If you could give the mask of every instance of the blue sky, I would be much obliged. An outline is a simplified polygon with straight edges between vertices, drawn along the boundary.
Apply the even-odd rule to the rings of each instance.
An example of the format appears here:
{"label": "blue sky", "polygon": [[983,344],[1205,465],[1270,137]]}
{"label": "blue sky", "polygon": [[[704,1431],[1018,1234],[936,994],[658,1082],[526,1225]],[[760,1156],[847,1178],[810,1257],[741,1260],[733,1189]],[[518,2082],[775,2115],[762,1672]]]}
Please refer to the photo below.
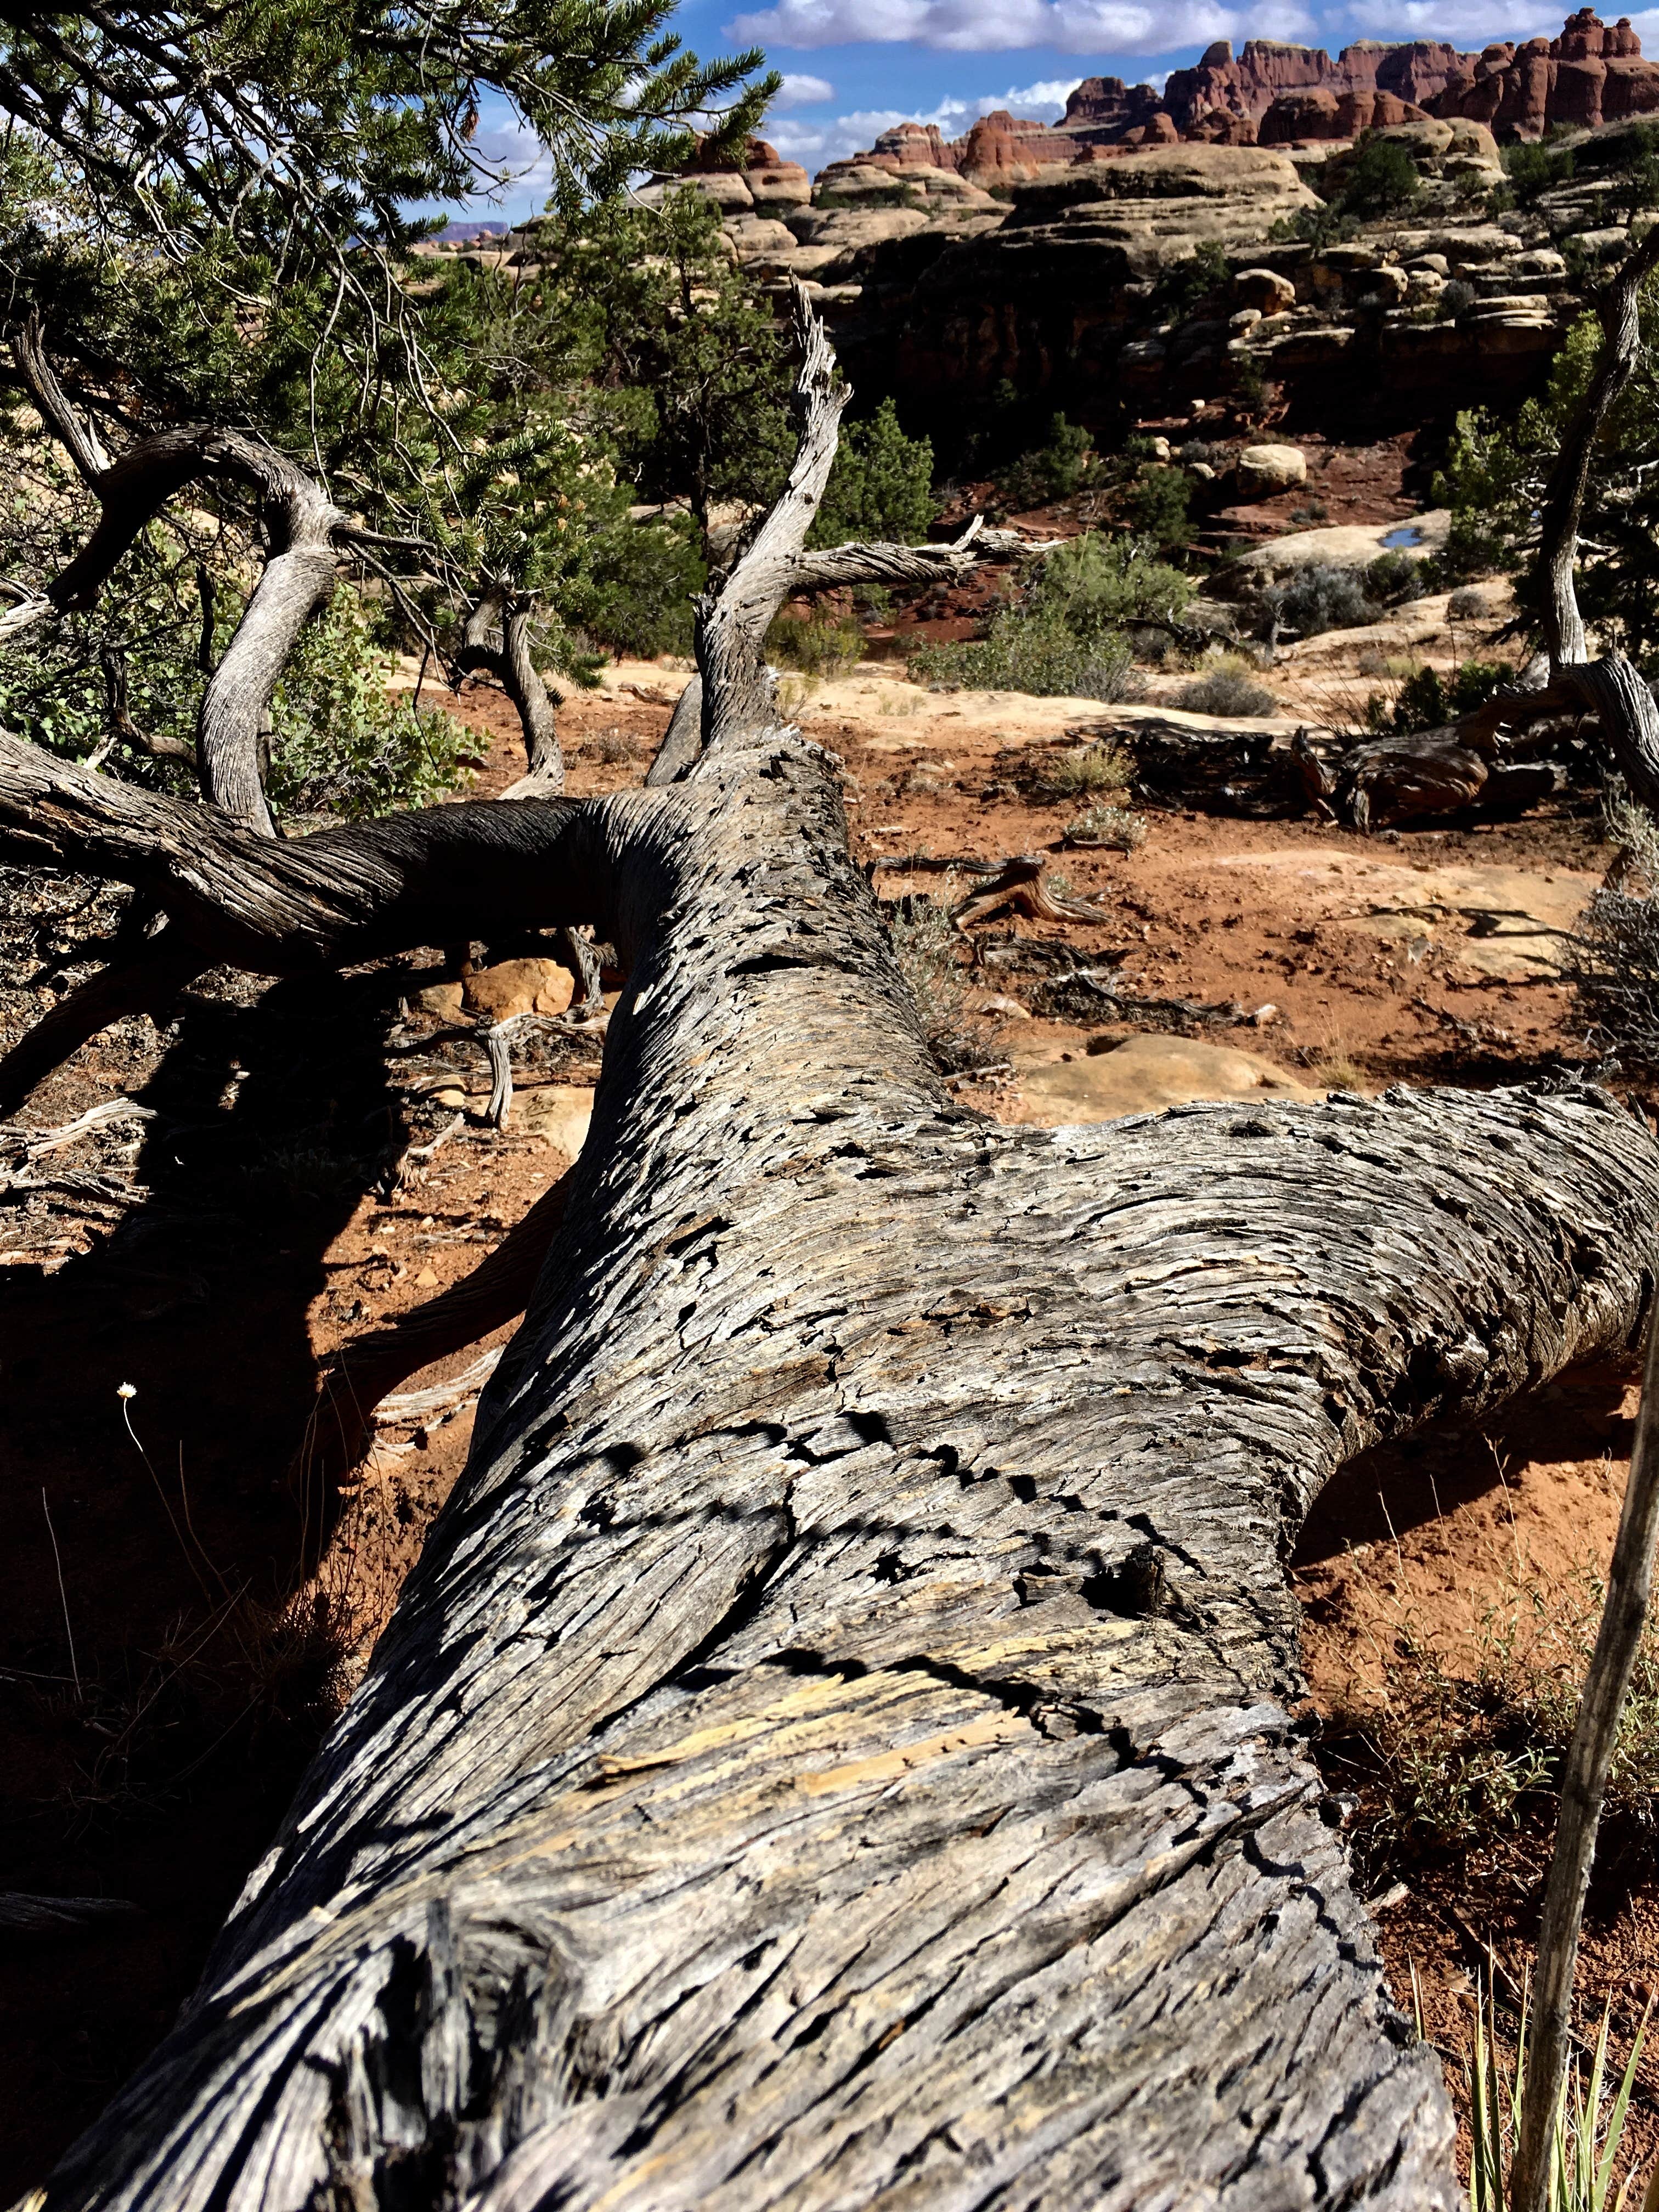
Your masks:
{"label": "blue sky", "polygon": [[[871,143],[877,132],[905,118],[937,122],[950,137],[994,107],[1048,121],[1059,118],[1067,91],[1084,76],[1106,75],[1160,84],[1170,69],[1192,64],[1213,39],[1278,38],[1337,50],[1355,39],[1446,39],[1473,51],[1497,38],[1519,39],[1559,31],[1567,0],[1263,0],[1238,10],[1218,0],[767,0],[746,8],[730,0],[690,0],[675,20],[686,45],[704,57],[758,44],[785,78],[784,91],[763,130],[781,153],[812,170]],[[533,144],[525,145],[502,112],[483,117],[480,149],[521,168],[501,211],[516,218],[540,208],[547,190]],[[1632,17],[1649,53],[1659,56],[1659,6]]]}

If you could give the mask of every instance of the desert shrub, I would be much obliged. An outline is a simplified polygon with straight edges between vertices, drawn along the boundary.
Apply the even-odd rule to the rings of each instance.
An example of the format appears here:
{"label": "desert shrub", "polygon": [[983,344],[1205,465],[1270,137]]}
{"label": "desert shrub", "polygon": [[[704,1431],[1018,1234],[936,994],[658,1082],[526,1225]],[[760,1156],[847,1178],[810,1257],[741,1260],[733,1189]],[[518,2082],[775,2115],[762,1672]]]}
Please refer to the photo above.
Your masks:
{"label": "desert shrub", "polygon": [[1371,599],[1384,606],[1404,603],[1422,597],[1425,587],[1422,562],[1399,550],[1387,550],[1370,563],[1364,573],[1365,591]]}
{"label": "desert shrub", "polygon": [[465,782],[477,739],[460,724],[439,710],[416,707],[410,694],[386,690],[394,656],[379,643],[372,610],[354,586],[342,583],[322,613],[304,630],[273,698],[269,798],[277,815],[329,813],[358,819],[425,803]]}
{"label": "desert shrub", "polygon": [[1103,630],[1082,636],[1053,612],[1029,607],[1010,607],[995,616],[985,640],[922,647],[910,656],[910,673],[919,680],[981,690],[1009,690],[1037,696],[1089,697],[1110,702],[1137,696],[1140,687],[1129,644],[1121,635]]}
{"label": "desert shrub", "polygon": [[1472,660],[1462,663],[1446,678],[1430,666],[1419,669],[1407,678],[1386,715],[1375,718],[1373,726],[1402,734],[1443,727],[1486,702],[1500,686],[1513,680],[1515,671],[1506,664]]}
{"label": "desert shrub", "polygon": [[1199,245],[1194,252],[1168,266],[1155,280],[1150,302],[1153,320],[1176,320],[1188,316],[1194,307],[1225,289],[1231,271],[1227,252],[1218,242],[1212,240]]}
{"label": "desert shrub", "polygon": [[585,629],[618,654],[650,658],[666,653],[689,653],[692,640],[693,601],[706,582],[707,570],[690,517],[681,515],[595,533],[591,558],[588,604],[581,609]]}
{"label": "desert shrub", "polygon": [[1094,804],[1066,827],[1065,836],[1070,842],[1086,846],[1115,848],[1127,853],[1137,849],[1144,842],[1148,830],[1143,816],[1129,809],[1112,804]]}
{"label": "desert shrub", "polygon": [[1474,305],[1479,296],[1476,288],[1466,279],[1452,277],[1442,289],[1436,305],[1439,319],[1455,320]]}
{"label": "desert shrub", "polygon": [[[1486,1607],[1476,1626],[1474,1661],[1468,1671],[1450,1672],[1433,1640],[1401,1613],[1376,1703],[1347,1706],[1333,1725],[1336,1737],[1352,1732],[1372,1778],[1359,1838],[1363,1849],[1455,1850],[1517,1823],[1528,1804],[1543,1807],[1559,1785],[1606,1593],[1595,1575],[1582,1570],[1549,1585],[1540,1577],[1513,1577]],[[1650,1631],[1641,1645],[1609,1771],[1607,1802],[1609,1814],[1650,1829],[1659,1820],[1659,1643]]]}
{"label": "desert shrub", "polygon": [[1273,694],[1256,680],[1254,665],[1238,655],[1226,655],[1207,666],[1176,694],[1174,704],[1186,711],[1218,716],[1265,716],[1277,712],[1278,702]]}
{"label": "desert shrub", "polygon": [[1645,811],[1621,799],[1608,808],[1608,827],[1620,855],[1607,883],[1592,895],[1568,943],[1565,967],[1577,1013],[1592,1042],[1622,1061],[1650,1073],[1659,1067],[1659,825]]}
{"label": "desert shrub", "polygon": [[1125,510],[1135,531],[1160,548],[1174,549],[1186,543],[1192,534],[1189,511],[1192,481],[1182,470],[1164,464],[1139,468],[1125,496]]}
{"label": "desert shrub", "polygon": [[1031,603],[1046,612],[1058,613],[1079,635],[1122,628],[1142,619],[1167,619],[1183,610],[1194,594],[1193,582],[1182,571],[1160,560],[1133,537],[1087,532],[1059,548],[1043,562],[1028,593]]}
{"label": "desert shrub", "polygon": [[1488,603],[1484,593],[1476,587],[1464,586],[1452,592],[1448,601],[1448,617],[1454,622],[1482,620],[1489,614]]}
{"label": "desert shrub", "polygon": [[1398,141],[1370,137],[1362,141],[1350,158],[1333,166],[1329,173],[1330,197],[1321,205],[1277,221],[1268,233],[1272,240],[1305,240],[1317,249],[1354,238],[1362,222],[1404,214],[1420,196],[1423,186],[1409,153]]}
{"label": "desert shrub", "polygon": [[1524,207],[1532,205],[1545,191],[1573,178],[1576,164],[1574,149],[1542,142],[1504,146],[1500,155],[1513,204]]}
{"label": "desert shrub", "polygon": [[865,639],[856,622],[823,614],[805,619],[784,612],[775,620],[767,634],[766,650],[771,662],[817,677],[833,677],[846,673],[862,659]]}
{"label": "desert shrub", "polygon": [[961,963],[963,939],[947,909],[926,896],[905,896],[884,910],[897,968],[915,1004],[925,1037],[937,1061],[948,1069],[968,1063],[972,1046],[963,1028],[969,981]]}
{"label": "desert shrub", "polygon": [[1288,582],[1264,594],[1264,609],[1283,628],[1305,638],[1330,630],[1361,627],[1376,621],[1377,609],[1368,597],[1360,576],[1353,570],[1318,563],[1302,568]]}
{"label": "desert shrub", "polygon": [[[1108,741],[1079,748],[1053,750],[1042,758],[1036,779],[1036,788],[1044,795],[1054,798],[1074,798],[1094,793],[1121,791],[1127,787],[1133,772],[1131,762],[1120,746]],[[1050,877],[1049,886],[1053,890],[1057,879]]]}
{"label": "desert shrub", "polygon": [[1342,212],[1362,221],[1376,220],[1405,212],[1419,198],[1423,185],[1408,149],[1397,140],[1375,137],[1364,140],[1344,167],[1340,185]]}
{"label": "desert shrub", "polygon": [[921,648],[910,656],[911,672],[921,680],[952,683],[971,688],[1016,690],[1040,696],[1073,696],[1116,701],[1139,696],[1132,647],[1123,633],[1138,620],[1164,620],[1185,606],[1194,592],[1191,581],[1134,538],[1085,532],[1045,559],[1014,602],[997,612],[983,641]]}

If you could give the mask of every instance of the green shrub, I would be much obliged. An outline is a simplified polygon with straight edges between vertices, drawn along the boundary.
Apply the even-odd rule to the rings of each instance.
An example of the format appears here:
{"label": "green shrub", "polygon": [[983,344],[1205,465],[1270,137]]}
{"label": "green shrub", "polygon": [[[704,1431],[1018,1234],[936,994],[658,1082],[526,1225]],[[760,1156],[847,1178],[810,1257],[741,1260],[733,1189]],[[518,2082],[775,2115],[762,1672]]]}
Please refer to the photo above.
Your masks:
{"label": "green shrub", "polygon": [[594,638],[619,654],[650,658],[666,653],[689,653],[692,644],[693,601],[704,586],[708,571],[699,549],[695,525],[689,516],[668,516],[659,521],[624,524],[595,535],[586,580],[588,589],[580,609],[584,629]]}
{"label": "green shrub", "polygon": [[1193,533],[1188,512],[1192,483],[1183,470],[1166,465],[1155,465],[1140,468],[1126,497],[1127,514],[1135,530],[1159,547],[1174,548],[1185,544]]}
{"label": "green shrub", "polygon": [[775,620],[767,634],[766,650],[771,662],[817,677],[835,677],[846,673],[861,659],[865,645],[862,632],[854,622],[830,616],[815,616],[806,620],[784,612]]}
{"label": "green shrub", "polygon": [[1091,439],[1088,430],[1069,422],[1062,412],[1052,416],[1047,440],[1042,447],[1020,456],[997,477],[997,488],[1002,504],[1012,512],[1030,509],[1077,493],[1096,473],[1091,460]]}
{"label": "green shrub", "polygon": [[1573,149],[1540,142],[1504,146],[1500,156],[1514,204],[1525,207],[1531,205],[1547,191],[1573,178],[1577,160]]}
{"label": "green shrub", "polygon": [[1364,140],[1344,167],[1340,185],[1342,211],[1364,222],[1402,213],[1422,194],[1421,181],[1408,149],[1397,140],[1371,137]]}
{"label": "green shrub", "polygon": [[1185,609],[1194,595],[1194,582],[1180,570],[1156,558],[1133,537],[1085,532],[1060,546],[1044,561],[1028,593],[1032,604],[1046,613],[1058,614],[1079,635],[1133,625],[1138,620],[1168,620]]}
{"label": "green shrub", "polygon": [[1057,615],[1034,608],[1013,606],[996,615],[984,640],[923,647],[910,654],[909,671],[915,679],[977,690],[1008,690],[1036,696],[1076,696],[1117,702],[1139,692],[1132,649],[1123,636],[1103,629],[1082,636]]}
{"label": "green shrub", "polygon": [[387,694],[394,656],[378,643],[369,607],[353,586],[340,584],[325,610],[303,632],[273,700],[269,799],[277,815],[333,813],[351,820],[423,805],[468,781],[466,759],[479,742],[468,729],[441,711],[415,707],[408,693]]}
{"label": "green shrub", "polygon": [[1503,685],[1514,680],[1515,671],[1506,664],[1474,660],[1463,662],[1446,678],[1433,668],[1421,668],[1406,680],[1387,715],[1386,726],[1401,734],[1443,727],[1484,703]]}
{"label": "green shrub", "polygon": [[844,426],[821,507],[807,540],[817,548],[854,540],[914,543],[924,540],[938,507],[932,489],[933,450],[927,438],[910,439],[902,429],[891,398],[884,398],[872,418]]}
{"label": "green shrub", "polygon": [[1279,702],[1273,694],[1256,680],[1254,665],[1238,655],[1225,655],[1205,669],[1176,695],[1175,705],[1185,711],[1218,716],[1264,717],[1277,713]]}

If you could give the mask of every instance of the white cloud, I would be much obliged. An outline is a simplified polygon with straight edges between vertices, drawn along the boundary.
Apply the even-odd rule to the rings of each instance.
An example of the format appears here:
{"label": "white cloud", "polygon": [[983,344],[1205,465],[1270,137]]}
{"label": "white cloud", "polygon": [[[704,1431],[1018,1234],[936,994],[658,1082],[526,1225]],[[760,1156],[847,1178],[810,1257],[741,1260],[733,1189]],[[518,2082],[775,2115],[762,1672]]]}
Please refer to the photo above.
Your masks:
{"label": "white cloud", "polygon": [[1535,35],[1559,36],[1564,9],[1538,10],[1535,0],[1354,0],[1351,17],[1361,35],[1376,38],[1446,40],[1465,49],[1476,50],[1501,39],[1522,42]]}
{"label": "white cloud", "polygon": [[[740,15],[724,28],[727,38],[808,49],[856,41],[906,42],[944,51],[981,52],[1048,47],[1060,52],[1130,57],[1206,44],[1218,38],[1248,35],[1237,15],[1213,0],[1173,0],[1164,8],[1135,4],[1135,0],[780,0],[762,12]],[[1309,21],[1297,7],[1282,2],[1248,26],[1258,34],[1284,37]],[[1425,4],[1425,0],[1404,0],[1405,5]]]}
{"label": "white cloud", "polygon": [[[1076,76],[1041,81],[1022,88],[1012,89],[1000,96],[994,104],[1018,116],[1047,121],[1057,121],[1064,113],[1066,100],[1079,81]],[[981,105],[978,112],[988,113],[992,110]]]}
{"label": "white cloud", "polygon": [[785,72],[781,89],[775,100],[773,112],[826,102],[834,96],[834,86],[825,79],[812,75]]}
{"label": "white cloud", "polygon": [[532,130],[510,115],[500,121],[485,123],[477,132],[470,149],[483,173],[470,207],[498,203],[522,213],[527,199],[539,209],[552,190],[556,164]]}

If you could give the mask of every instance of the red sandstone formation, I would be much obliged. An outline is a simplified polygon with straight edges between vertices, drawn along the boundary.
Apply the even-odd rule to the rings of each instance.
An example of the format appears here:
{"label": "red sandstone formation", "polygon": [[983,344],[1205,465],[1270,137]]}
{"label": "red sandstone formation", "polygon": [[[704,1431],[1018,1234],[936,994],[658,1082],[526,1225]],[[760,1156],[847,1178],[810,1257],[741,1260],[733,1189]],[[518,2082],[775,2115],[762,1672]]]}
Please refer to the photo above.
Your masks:
{"label": "red sandstone formation", "polygon": [[1482,121],[1503,135],[1534,139],[1553,124],[1589,125],[1659,112],[1659,64],[1641,58],[1639,38],[1626,18],[1606,27],[1588,7],[1570,18],[1556,40],[1534,39],[1517,49],[1505,42],[1486,47],[1466,77],[1443,94],[1435,112]]}
{"label": "red sandstone formation", "polygon": [[999,111],[976,123],[963,138],[945,142],[936,126],[909,123],[882,134],[872,151],[852,157],[856,163],[895,170],[930,165],[990,182],[1148,145],[1185,140],[1219,144],[1275,146],[1352,137],[1364,131],[1436,116],[1465,117],[1490,125],[1498,135],[1534,138],[1553,124],[1589,125],[1659,112],[1659,64],[1642,58],[1639,38],[1626,17],[1609,28],[1588,7],[1569,19],[1557,40],[1492,45],[1477,57],[1439,41],[1355,42],[1332,60],[1326,52],[1261,40],[1248,40],[1237,59],[1225,40],[1211,46],[1195,68],[1171,72],[1163,94],[1115,78],[1086,78],[1071,93],[1061,124],[1054,129]]}
{"label": "red sandstone formation", "polygon": [[907,121],[879,135],[872,151],[853,157],[861,165],[886,168],[897,173],[908,168],[927,167],[950,171],[957,170],[960,149],[965,141],[945,142],[938,125]]}
{"label": "red sandstone formation", "polygon": [[1039,167],[1072,162],[1082,149],[1083,141],[1038,122],[1015,118],[1006,111],[996,111],[975,123],[962,143],[957,167],[962,174],[978,183],[1030,173]]}

